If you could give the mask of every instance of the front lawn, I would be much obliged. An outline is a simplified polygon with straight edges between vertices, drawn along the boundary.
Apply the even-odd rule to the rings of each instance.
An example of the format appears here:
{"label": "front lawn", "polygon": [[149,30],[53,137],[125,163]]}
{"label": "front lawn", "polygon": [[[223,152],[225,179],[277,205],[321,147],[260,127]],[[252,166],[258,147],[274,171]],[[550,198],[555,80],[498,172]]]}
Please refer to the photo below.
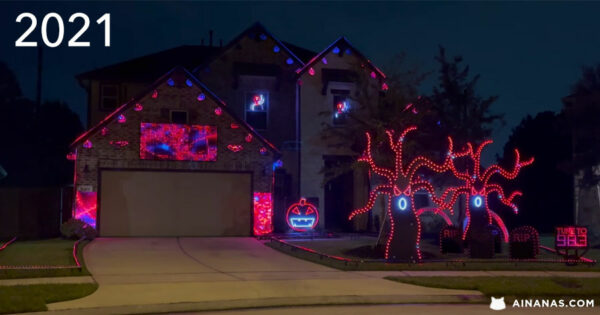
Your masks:
{"label": "front lawn", "polygon": [[78,246],[78,258],[83,268],[61,269],[44,269],[38,267],[45,266],[75,266],[75,262],[72,254],[74,241],[72,240],[57,239],[26,241],[19,241],[18,239],[0,252],[0,266],[36,266],[39,268],[31,269],[0,269],[0,279],[43,277],[70,276],[75,276],[90,275],[84,265],[82,252],[84,247],[89,241],[80,242]]}
{"label": "front lawn", "polygon": [[88,295],[94,292],[98,286],[96,283],[86,283],[84,284],[46,284],[15,286],[0,286],[0,314],[11,313],[44,311],[48,310],[46,304],[51,303],[80,298]]}
{"label": "front lawn", "polygon": [[[463,270],[467,271],[476,270],[533,270],[556,271],[600,271],[600,264],[591,265],[587,264],[580,264],[576,266],[567,266],[563,263],[557,262],[522,262],[509,260],[508,253],[508,244],[503,243],[503,251],[492,259],[484,260],[480,259],[476,260],[469,258],[467,254],[440,254],[438,241],[433,239],[422,239],[421,248],[426,261],[420,264],[400,263],[388,263],[383,260],[381,254],[377,255],[372,249],[377,240],[375,236],[361,236],[313,239],[289,239],[284,241],[290,244],[301,247],[306,247],[319,253],[346,258],[353,261],[347,262],[328,258],[303,250],[290,248],[275,241],[267,242],[266,245],[293,256],[343,270]],[[538,259],[557,260],[562,257],[541,249]],[[585,256],[592,259],[600,259],[600,249],[590,249]],[[549,237],[541,237],[540,244],[553,248],[553,239]]]}
{"label": "front lawn", "polygon": [[600,278],[563,278],[541,277],[529,277],[525,279],[521,277],[388,277],[385,279],[416,285],[429,287],[453,289],[478,290],[487,296],[502,297],[507,297],[507,300],[511,301],[515,298],[598,298],[600,295]]}

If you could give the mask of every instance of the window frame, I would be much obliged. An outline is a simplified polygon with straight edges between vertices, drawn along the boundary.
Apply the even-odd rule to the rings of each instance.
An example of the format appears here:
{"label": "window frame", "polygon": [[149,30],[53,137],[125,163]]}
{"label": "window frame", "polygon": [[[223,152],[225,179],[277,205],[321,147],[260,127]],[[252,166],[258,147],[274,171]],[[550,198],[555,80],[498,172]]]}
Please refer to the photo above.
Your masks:
{"label": "window frame", "polygon": [[[98,92],[99,102],[98,106],[99,110],[104,111],[112,111],[118,108],[119,106],[119,102],[121,94],[120,88],[120,84],[116,83],[106,82],[102,83],[99,83],[99,90]],[[116,92],[117,93],[113,96],[108,96],[110,97],[105,96],[104,92],[104,88],[106,88],[107,87],[114,87]],[[111,108],[104,106],[104,100],[109,98],[115,100],[115,106]]]}
{"label": "window frame", "polygon": [[[170,123],[175,124],[189,125],[189,112],[188,110],[176,109],[170,109],[169,112],[169,119]],[[176,112],[185,113],[185,116],[186,118],[184,123],[175,122],[173,119],[173,113],[175,113]]]}
{"label": "window frame", "polygon": [[[260,90],[253,90],[244,92],[243,102],[244,116],[244,121],[249,125],[256,130],[268,130],[269,126],[270,110],[270,94],[268,90],[258,89]],[[260,112],[264,112],[266,116],[265,123],[265,128],[259,128],[251,124],[248,120],[248,112],[252,112],[249,109],[250,104],[246,102],[251,97],[256,94],[261,94],[265,96],[265,109]]]}
{"label": "window frame", "polygon": [[342,127],[348,124],[347,119],[348,121],[349,112],[344,114],[346,116],[343,123],[336,123],[335,113],[337,104],[336,99],[336,97],[340,96],[345,98],[352,106],[350,97],[352,90],[349,88],[333,88],[329,90],[331,97],[331,107],[330,107],[332,112],[331,116],[331,120],[332,126],[337,127]]}

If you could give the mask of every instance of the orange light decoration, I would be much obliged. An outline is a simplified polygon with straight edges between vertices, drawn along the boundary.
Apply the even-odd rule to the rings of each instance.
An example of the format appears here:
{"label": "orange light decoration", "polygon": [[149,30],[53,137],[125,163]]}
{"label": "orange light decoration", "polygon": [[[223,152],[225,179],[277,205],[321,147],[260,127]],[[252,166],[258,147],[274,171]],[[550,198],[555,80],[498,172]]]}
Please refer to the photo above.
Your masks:
{"label": "orange light decoration", "polygon": [[[494,221],[499,226],[503,233],[504,242],[509,242],[509,233],[503,221],[500,216],[489,208],[488,199],[489,194],[496,193],[501,203],[513,209],[514,213],[518,213],[518,208],[514,202],[515,197],[521,196],[522,192],[518,191],[514,191],[507,197],[503,189],[499,184],[490,182],[496,174],[509,180],[515,179],[522,167],[527,166],[533,163],[534,158],[527,160],[521,160],[519,151],[515,148],[515,162],[512,171],[508,171],[495,164],[483,169],[481,165],[481,154],[484,147],[492,143],[492,140],[483,141],[474,151],[472,143],[467,143],[465,152],[457,153],[452,152],[452,146],[448,153],[449,161],[448,165],[454,176],[463,181],[463,186],[448,188],[441,197],[442,203],[442,207],[446,209],[451,209],[460,195],[465,195],[467,199],[465,212],[467,218],[467,222],[463,232],[463,241],[466,237],[473,222],[472,217],[472,211],[480,210],[484,212],[486,224],[492,224]],[[457,169],[456,164],[457,158],[467,158],[470,163],[466,163],[467,169],[461,170]]]}
{"label": "orange light decoration", "polygon": [[[442,164],[437,164],[422,156],[418,156],[405,166],[403,154],[404,139],[408,133],[417,129],[414,125],[405,129],[398,137],[390,130],[386,131],[388,145],[393,150],[395,164],[393,169],[378,167],[373,158],[371,149],[372,145],[372,139],[370,134],[366,132],[367,144],[365,152],[357,161],[369,164],[370,171],[385,179],[386,183],[376,186],[370,194],[366,206],[355,210],[349,216],[350,220],[357,215],[370,211],[374,206],[376,199],[379,195],[387,195],[387,213],[390,220],[390,233],[385,246],[385,259],[394,260],[422,260],[420,248],[421,225],[419,217],[425,210],[419,209],[414,209],[414,194],[419,190],[427,190],[433,202],[439,204],[440,200],[435,196],[433,187],[430,182],[416,176],[417,171],[424,167],[439,174],[448,170],[447,158]],[[410,236],[411,240],[401,239],[397,234],[398,230],[406,234],[408,226],[413,226],[416,222],[416,232]],[[437,208],[432,210],[434,214],[440,214],[445,208]],[[391,252],[391,247],[400,248],[399,253]],[[399,230],[396,227],[401,225]]]}

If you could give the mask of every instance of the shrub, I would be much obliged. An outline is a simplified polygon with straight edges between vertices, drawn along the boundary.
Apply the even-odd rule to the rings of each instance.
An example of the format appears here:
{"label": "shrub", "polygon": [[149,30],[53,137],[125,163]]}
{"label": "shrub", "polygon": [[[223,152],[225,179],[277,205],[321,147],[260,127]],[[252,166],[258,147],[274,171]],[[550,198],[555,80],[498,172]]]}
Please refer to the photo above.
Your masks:
{"label": "shrub", "polygon": [[97,235],[97,231],[93,227],[86,223],[82,221],[77,219],[71,218],[66,222],[62,224],[60,229],[61,233],[65,238],[70,239],[81,239],[81,238],[85,239],[90,240],[94,239]]}

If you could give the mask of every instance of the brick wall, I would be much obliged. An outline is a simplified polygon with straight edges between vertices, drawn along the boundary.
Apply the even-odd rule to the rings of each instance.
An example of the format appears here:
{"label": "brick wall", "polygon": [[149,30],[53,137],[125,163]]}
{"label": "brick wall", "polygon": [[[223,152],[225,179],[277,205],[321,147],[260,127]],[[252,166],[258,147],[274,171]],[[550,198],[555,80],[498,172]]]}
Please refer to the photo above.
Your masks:
{"label": "brick wall", "polygon": [[[99,169],[104,168],[175,170],[245,171],[252,171],[255,191],[271,191],[273,153],[270,149],[268,155],[260,155],[259,149],[266,146],[255,136],[249,144],[244,140],[249,131],[242,125],[237,129],[232,129],[230,125],[236,121],[225,111],[218,117],[214,109],[220,105],[212,99],[207,92],[194,84],[191,88],[185,83],[187,78],[182,70],[176,70],[171,76],[175,81],[175,86],[169,86],[166,82],[167,78],[155,88],[159,97],[152,99],[152,91],[137,101],[144,107],[141,111],[135,111],[133,106],[123,112],[127,122],[121,124],[115,119],[106,125],[108,133],[104,137],[98,129],[89,139],[93,146],[89,149],[84,148],[81,143],[76,146],[77,156],[75,169],[76,175],[76,187],[80,185],[91,185],[94,192],[98,190],[98,181]],[[217,161],[174,161],[140,160],[140,122],[163,123],[170,123],[169,110],[188,110],[188,124],[212,125],[217,127]],[[245,148],[241,151],[233,152],[226,148],[228,144],[241,144]],[[129,141],[126,147],[116,147],[110,144],[110,141]],[[205,101],[198,101],[197,96],[203,92],[206,96]]]}

